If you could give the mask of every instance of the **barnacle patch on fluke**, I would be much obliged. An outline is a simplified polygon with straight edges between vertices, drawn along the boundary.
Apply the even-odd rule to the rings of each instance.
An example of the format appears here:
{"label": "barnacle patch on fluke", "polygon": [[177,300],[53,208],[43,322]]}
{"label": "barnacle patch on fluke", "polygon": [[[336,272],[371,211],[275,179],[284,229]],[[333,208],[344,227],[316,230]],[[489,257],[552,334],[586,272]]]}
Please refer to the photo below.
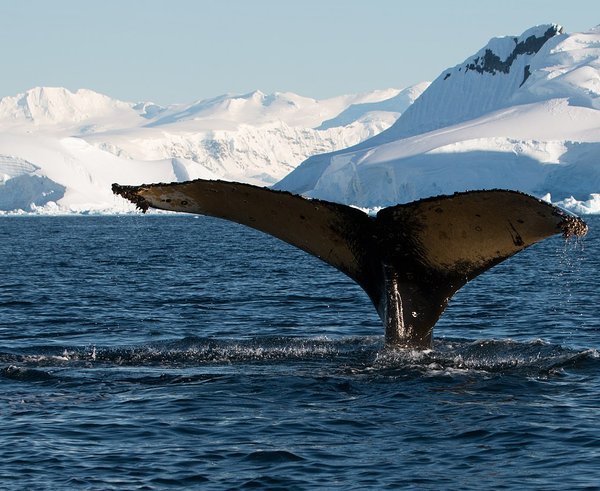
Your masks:
{"label": "barnacle patch on fluke", "polygon": [[116,183],[112,183],[112,189],[113,193],[121,196],[126,199],[135,204],[138,209],[145,213],[150,207],[149,203],[144,197],[139,194],[140,186],[134,186],[120,185]]}
{"label": "barnacle patch on fluke", "polygon": [[586,235],[588,231],[588,225],[580,218],[576,216],[572,215],[566,215],[562,216],[563,220],[560,225],[562,231],[563,237],[567,238],[574,237],[582,237]]}

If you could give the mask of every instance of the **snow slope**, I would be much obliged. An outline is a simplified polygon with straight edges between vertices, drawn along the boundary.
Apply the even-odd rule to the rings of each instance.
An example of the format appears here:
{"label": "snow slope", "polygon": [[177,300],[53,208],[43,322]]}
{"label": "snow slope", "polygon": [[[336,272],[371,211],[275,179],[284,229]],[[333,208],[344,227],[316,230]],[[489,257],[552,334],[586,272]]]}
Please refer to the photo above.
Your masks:
{"label": "snow slope", "polygon": [[[151,103],[132,103],[115,100],[92,91],[81,89],[74,93],[62,88],[34,88],[18,96],[0,98],[0,211],[23,210],[41,212],[99,212],[122,211],[129,206],[111,195],[111,182],[129,183],[182,181],[199,177],[229,179],[264,185],[275,183],[310,155],[351,146],[386,129],[394,123],[400,113],[394,101],[385,107],[385,101],[410,93],[410,97],[416,97],[422,89],[417,88],[380,90],[365,94],[343,96],[321,101],[287,93],[264,94],[257,91],[242,96],[228,95],[191,104],[161,107]],[[328,119],[332,119],[352,105],[384,104],[375,112],[364,111],[324,130],[314,129]]]}
{"label": "snow slope", "polygon": [[[39,207],[46,207],[47,212],[101,212],[109,210],[127,211],[130,207],[112,194],[111,184],[116,181],[126,184],[138,184],[141,175],[148,182],[179,181],[197,178],[213,179],[218,177],[197,163],[180,159],[169,159],[149,162],[131,160],[127,161],[95,147],[80,138],[68,137],[59,139],[45,136],[33,137],[29,136],[0,134],[0,148],[7,153],[0,156],[0,175],[9,176],[0,182],[0,210],[8,211],[18,209],[39,211]],[[33,162],[43,163],[43,169]]]}
{"label": "snow slope", "polygon": [[553,199],[579,212],[600,212],[600,85],[600,26],[583,33],[565,34],[560,26],[547,25],[531,28],[520,36],[491,39],[489,44],[459,65],[444,71],[402,115],[391,128],[349,149],[311,157],[274,187],[321,198],[366,207],[386,206],[437,194],[445,194],[471,189],[501,188],[517,189],[540,196],[550,194]]}
{"label": "snow slope", "polygon": [[388,112],[396,115],[396,119],[410,107],[414,102],[429,86],[429,82],[424,82],[410,87],[400,92],[391,98],[376,102],[367,102],[353,103],[346,109],[340,113],[334,118],[324,121],[317,129],[327,129],[339,126],[344,126],[369,115],[384,112]]}

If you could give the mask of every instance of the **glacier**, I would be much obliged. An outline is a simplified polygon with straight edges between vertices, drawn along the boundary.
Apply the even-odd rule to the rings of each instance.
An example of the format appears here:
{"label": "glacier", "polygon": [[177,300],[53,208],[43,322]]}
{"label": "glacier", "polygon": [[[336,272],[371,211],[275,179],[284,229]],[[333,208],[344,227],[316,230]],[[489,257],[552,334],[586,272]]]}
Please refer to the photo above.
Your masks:
{"label": "glacier", "polygon": [[[0,98],[0,213],[122,213],[134,210],[129,204],[113,196],[110,187],[113,182],[127,183],[184,181],[197,178],[235,180],[267,186],[278,181],[310,155],[351,146],[388,128],[396,121],[402,111],[418,97],[428,84],[402,89],[388,89],[318,100],[289,93],[265,94],[259,91],[239,95],[231,94],[187,104],[178,104],[162,107],[150,102],[125,103],[83,88],[75,92],[59,87],[38,87],[21,94]],[[317,128],[327,121],[331,121],[350,108],[354,108],[353,116],[323,129]]]}
{"label": "glacier", "polygon": [[493,39],[475,54],[456,66],[443,71],[389,129],[350,148],[310,157],[277,184],[274,188],[367,208],[381,207],[435,195],[475,189],[505,188],[523,191],[540,197],[547,196],[559,204],[580,213],[599,213],[600,183],[600,26],[581,33],[567,34],[560,25],[542,25],[530,29],[520,35]]}

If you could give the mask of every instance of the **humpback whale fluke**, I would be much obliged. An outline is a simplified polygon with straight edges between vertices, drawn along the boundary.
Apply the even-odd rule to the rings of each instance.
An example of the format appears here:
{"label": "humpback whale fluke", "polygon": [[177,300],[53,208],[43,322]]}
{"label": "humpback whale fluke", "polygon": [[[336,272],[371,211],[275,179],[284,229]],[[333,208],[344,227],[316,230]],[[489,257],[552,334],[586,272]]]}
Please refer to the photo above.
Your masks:
{"label": "humpback whale fluke", "polygon": [[566,237],[586,235],[587,226],[583,220],[539,199],[516,191],[494,190],[461,192],[450,196],[439,196],[381,209],[374,218],[349,206],[235,182],[197,180],[189,182],[132,186],[113,184],[112,191],[131,201],[144,212],[151,207],[166,210],[208,215],[233,221],[272,235],[322,259],[356,281],[368,294],[384,324],[386,344],[423,348],[431,347],[433,328],[454,293],[474,277],[529,246],[554,234],[561,233]]}

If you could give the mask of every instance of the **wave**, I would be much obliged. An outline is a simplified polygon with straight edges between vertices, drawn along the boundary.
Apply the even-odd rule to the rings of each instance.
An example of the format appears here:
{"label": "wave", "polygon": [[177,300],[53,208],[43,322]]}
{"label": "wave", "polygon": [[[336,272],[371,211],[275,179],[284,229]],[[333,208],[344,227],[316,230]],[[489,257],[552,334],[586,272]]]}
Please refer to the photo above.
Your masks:
{"label": "wave", "polygon": [[37,369],[16,366],[14,365],[10,365],[0,369],[0,377],[7,379],[22,381],[33,382],[55,380],[55,376],[49,372]]}
{"label": "wave", "polygon": [[[600,356],[595,349],[576,349],[548,343],[541,340],[522,342],[510,340],[488,340],[478,341],[437,339],[432,350],[422,351],[384,347],[381,336],[368,336],[336,339],[320,338],[260,337],[245,339],[220,339],[191,337],[136,346],[88,347],[68,347],[42,346],[16,350],[0,350],[0,365],[5,364],[0,370],[0,377],[22,380],[46,380],[54,376],[42,368],[84,368],[139,367],[170,369],[212,366],[244,367],[253,364],[302,366],[320,364],[347,374],[376,374],[386,376],[410,373],[422,375],[430,375],[472,372],[537,374],[558,372],[566,368],[577,368],[588,363],[599,364]],[[173,375],[175,382],[181,378],[177,375]]]}
{"label": "wave", "polygon": [[557,373],[566,368],[577,368],[586,362],[599,363],[600,355],[595,349],[574,349],[538,340],[523,342],[508,340],[480,340],[476,341],[454,340],[440,340],[435,344],[435,349],[423,351],[414,351],[391,349],[384,349],[378,355],[372,368],[380,371],[403,370],[410,369],[436,375],[441,373],[472,372],[514,374],[542,374]]}
{"label": "wave", "polygon": [[44,346],[28,348],[20,351],[0,351],[0,363],[26,363],[40,366],[85,363],[143,366],[147,365],[174,366],[205,364],[238,363],[328,359],[339,356],[355,354],[365,349],[371,349],[379,344],[377,337],[353,338],[342,340],[332,340],[325,338],[307,338],[265,337],[237,340],[226,339],[200,338],[191,336],[180,340],[166,341],[136,346],[110,347],[64,347],[60,348]]}

